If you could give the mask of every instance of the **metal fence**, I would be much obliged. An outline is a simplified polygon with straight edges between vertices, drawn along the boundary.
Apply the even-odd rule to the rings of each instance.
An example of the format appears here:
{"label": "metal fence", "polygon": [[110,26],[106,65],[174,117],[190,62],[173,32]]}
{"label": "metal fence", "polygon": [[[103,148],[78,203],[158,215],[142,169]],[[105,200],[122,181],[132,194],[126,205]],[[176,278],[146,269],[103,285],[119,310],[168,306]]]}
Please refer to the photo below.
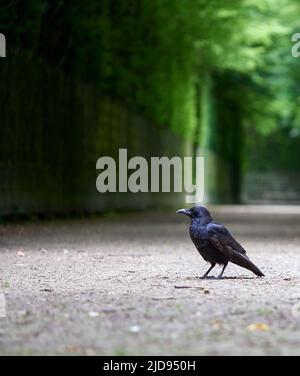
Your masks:
{"label": "metal fence", "polygon": [[96,160],[105,154],[116,158],[119,148],[127,148],[130,155],[141,155],[147,157],[164,155],[169,156],[182,155],[185,143],[169,129],[156,126],[142,117],[129,112],[119,104],[100,95],[94,87],[81,84],[73,80],[65,78],[60,72],[51,70],[41,63],[23,60],[20,56],[1,60],[0,80],[0,215],[38,213],[58,213],[91,212],[107,209],[140,209],[158,206],[168,206],[182,199],[178,194],[99,194],[96,190]]}
{"label": "metal fence", "polygon": [[280,172],[252,172],[246,174],[244,182],[243,197],[243,201],[247,203],[279,203],[300,203],[300,173]]}

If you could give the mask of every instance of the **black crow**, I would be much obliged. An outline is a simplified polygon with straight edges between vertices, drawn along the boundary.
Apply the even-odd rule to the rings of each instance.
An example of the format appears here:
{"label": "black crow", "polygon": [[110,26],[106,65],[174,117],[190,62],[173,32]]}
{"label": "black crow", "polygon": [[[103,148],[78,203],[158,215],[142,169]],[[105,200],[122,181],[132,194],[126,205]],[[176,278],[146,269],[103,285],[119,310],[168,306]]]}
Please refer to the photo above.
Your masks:
{"label": "black crow", "polygon": [[216,264],[223,265],[222,271],[218,278],[221,279],[226,268],[229,262],[233,263],[249,270],[260,277],[264,277],[264,275],[250,260],[247,256],[244,248],[238,243],[224,226],[213,221],[213,219],[208,210],[202,206],[197,206],[190,209],[182,209],[177,211],[178,214],[184,214],[191,218],[190,233],[191,239],[202,257],[212,265],[202,279],[209,278],[208,276],[210,272],[216,265]]}

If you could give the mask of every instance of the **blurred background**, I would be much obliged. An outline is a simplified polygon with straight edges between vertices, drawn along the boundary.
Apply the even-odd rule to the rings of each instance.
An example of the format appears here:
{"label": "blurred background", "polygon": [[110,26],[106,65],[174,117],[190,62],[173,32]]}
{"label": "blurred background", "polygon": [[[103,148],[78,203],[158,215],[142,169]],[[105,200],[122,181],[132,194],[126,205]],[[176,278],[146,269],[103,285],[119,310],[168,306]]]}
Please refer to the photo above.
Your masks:
{"label": "blurred background", "polygon": [[183,204],[183,197],[176,194],[99,194],[96,190],[96,160],[106,155],[118,158],[118,148],[127,148],[130,156],[206,156],[206,201],[212,204],[300,203],[300,82],[299,59],[292,57],[292,35],[300,30],[300,5],[298,0],[90,0],[83,1],[2,0],[0,4],[0,32],[6,36],[7,57],[0,60],[0,215],[80,213],[124,209],[129,210],[157,208]]}

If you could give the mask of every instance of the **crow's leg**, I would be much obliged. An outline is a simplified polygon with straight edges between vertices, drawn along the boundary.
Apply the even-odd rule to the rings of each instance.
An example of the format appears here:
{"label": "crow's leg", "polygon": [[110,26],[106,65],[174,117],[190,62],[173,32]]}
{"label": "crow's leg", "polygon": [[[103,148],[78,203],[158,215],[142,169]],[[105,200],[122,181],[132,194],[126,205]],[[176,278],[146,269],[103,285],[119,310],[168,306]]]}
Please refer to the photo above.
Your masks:
{"label": "crow's leg", "polygon": [[200,277],[200,279],[201,279],[216,278],[214,277],[208,277],[208,276],[211,271],[216,265],[217,264],[210,264],[212,265],[206,273],[205,273],[203,277]]}
{"label": "crow's leg", "polygon": [[219,275],[217,279],[222,279],[223,274],[228,265],[228,263],[226,263],[223,268],[221,274]]}

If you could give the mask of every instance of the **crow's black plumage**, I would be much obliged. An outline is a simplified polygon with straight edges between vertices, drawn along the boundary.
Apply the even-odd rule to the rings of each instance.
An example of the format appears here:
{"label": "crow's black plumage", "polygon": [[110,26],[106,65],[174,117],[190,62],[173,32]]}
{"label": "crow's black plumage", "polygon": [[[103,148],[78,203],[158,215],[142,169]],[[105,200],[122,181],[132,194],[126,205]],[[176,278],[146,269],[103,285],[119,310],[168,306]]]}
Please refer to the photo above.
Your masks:
{"label": "crow's black plumage", "polygon": [[251,271],[259,277],[263,277],[264,275],[250,260],[247,256],[244,248],[238,243],[224,226],[215,222],[206,208],[202,206],[197,206],[190,209],[182,209],[177,211],[177,213],[186,215],[191,218],[190,232],[190,236],[197,249],[203,258],[212,265],[211,267],[202,278],[209,278],[208,275],[212,269],[217,265],[215,264],[223,265],[223,269],[218,278],[221,279],[226,268],[229,262],[236,264]]}

